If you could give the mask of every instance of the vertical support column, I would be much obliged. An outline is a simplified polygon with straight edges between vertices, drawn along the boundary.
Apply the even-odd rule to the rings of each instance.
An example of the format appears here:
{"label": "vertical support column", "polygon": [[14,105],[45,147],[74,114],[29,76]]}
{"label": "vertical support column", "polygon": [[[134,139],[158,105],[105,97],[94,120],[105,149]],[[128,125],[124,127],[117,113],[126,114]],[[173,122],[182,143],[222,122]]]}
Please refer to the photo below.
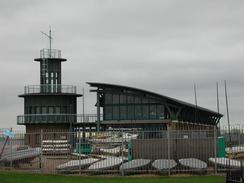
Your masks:
{"label": "vertical support column", "polygon": [[43,129],[41,129],[40,134],[40,138],[41,152],[39,159],[39,167],[42,172],[42,168],[43,154]]}
{"label": "vertical support column", "polygon": [[100,95],[99,90],[98,88],[97,95],[97,131],[100,131]]}
{"label": "vertical support column", "polygon": [[217,166],[216,162],[217,156],[217,142],[216,138],[217,140],[216,126],[214,126],[214,158],[215,156],[214,170],[215,174],[217,174]]}
{"label": "vertical support column", "polygon": [[[122,164],[122,168],[123,166],[124,155],[123,148],[124,150],[124,145],[123,132],[123,128],[121,131],[122,142],[121,140],[121,152]],[[124,176],[124,169],[121,170],[121,175]],[[126,142],[126,139],[125,140]]]}
{"label": "vertical support column", "polygon": [[[169,164],[170,161],[170,134],[171,128],[169,124],[167,124],[167,154],[169,163],[168,161]],[[168,176],[170,176],[170,166],[167,167],[169,167],[168,170]]]}
{"label": "vertical support column", "polygon": [[[78,146],[79,160],[79,174],[81,174],[81,135],[80,126],[78,132],[79,133],[78,136]],[[84,132],[84,129],[83,130]]]}

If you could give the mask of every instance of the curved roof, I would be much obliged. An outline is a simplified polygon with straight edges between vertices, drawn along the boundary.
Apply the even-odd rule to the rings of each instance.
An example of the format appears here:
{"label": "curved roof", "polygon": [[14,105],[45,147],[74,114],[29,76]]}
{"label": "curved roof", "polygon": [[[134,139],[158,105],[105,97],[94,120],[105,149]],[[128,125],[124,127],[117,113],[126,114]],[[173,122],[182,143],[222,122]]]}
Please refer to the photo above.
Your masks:
{"label": "curved roof", "polygon": [[[91,87],[106,88],[113,88],[124,89],[132,91],[140,92],[143,93],[160,98],[161,98],[169,102],[172,102],[178,105],[180,105],[192,108],[196,108],[196,106],[193,104],[189,103],[176,99],[166,96],[160,94],[145,90],[132,87],[119,85],[106,83],[88,82],[87,82]],[[205,108],[198,106],[197,107],[197,109],[200,110],[210,113],[211,113],[217,116],[221,117],[224,115],[215,111]]]}

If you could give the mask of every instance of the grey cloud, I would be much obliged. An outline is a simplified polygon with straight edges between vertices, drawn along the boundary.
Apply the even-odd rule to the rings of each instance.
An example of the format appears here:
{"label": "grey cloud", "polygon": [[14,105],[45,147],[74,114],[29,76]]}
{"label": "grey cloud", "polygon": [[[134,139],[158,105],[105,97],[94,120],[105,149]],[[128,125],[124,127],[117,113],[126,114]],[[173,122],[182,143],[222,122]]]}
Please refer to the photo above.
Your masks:
{"label": "grey cloud", "polygon": [[[86,86],[86,113],[94,113],[95,97],[84,82],[89,81],[95,81],[121,84],[146,89],[189,102],[194,103],[193,83],[197,83],[199,105],[216,110],[216,91],[215,84],[217,80],[220,85],[221,112],[225,114],[225,108],[223,80],[227,79],[228,84],[231,116],[231,120],[241,122],[244,117],[242,107],[244,103],[243,90],[244,52],[243,54],[244,41],[243,30],[244,2],[240,0],[234,1],[213,0],[203,1],[190,0],[182,1],[171,0],[167,1],[157,0],[148,1],[144,0],[128,0],[122,1],[104,0],[80,1],[76,0],[68,1],[57,0],[51,1],[38,1],[24,0],[20,2],[16,0],[8,1],[2,0],[0,4],[0,70],[1,74],[0,81],[1,87],[0,94],[1,98],[0,113],[3,117],[0,126],[16,126],[16,115],[23,113],[23,100],[16,97],[22,92],[25,84],[39,84],[39,64],[32,60],[39,56],[39,50],[48,46],[48,41],[39,31],[48,31],[48,26],[52,25],[54,41],[54,47],[62,50],[62,55],[69,60],[63,64],[63,83],[79,85],[80,92],[82,86]],[[79,112],[81,112],[81,99],[79,99]],[[227,120],[224,116],[223,123]]]}

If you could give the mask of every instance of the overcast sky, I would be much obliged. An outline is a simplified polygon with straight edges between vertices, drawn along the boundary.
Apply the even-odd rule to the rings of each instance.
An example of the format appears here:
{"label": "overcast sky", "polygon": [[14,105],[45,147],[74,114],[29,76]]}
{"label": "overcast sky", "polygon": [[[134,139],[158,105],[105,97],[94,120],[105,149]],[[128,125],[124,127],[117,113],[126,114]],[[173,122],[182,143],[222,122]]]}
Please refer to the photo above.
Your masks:
{"label": "overcast sky", "polygon": [[[0,95],[0,127],[11,127],[18,128],[16,124],[16,116],[23,113],[23,99],[16,96],[22,93],[25,85],[34,84],[39,84],[39,64],[32,60],[39,57],[39,50],[48,46],[48,41],[39,31],[47,32],[51,24],[54,40],[53,48],[62,49],[62,56],[69,61],[62,64],[63,84],[72,84],[77,85],[80,93],[82,86],[86,87],[85,92],[86,113],[95,113],[95,95],[89,92],[89,87],[84,83],[88,81],[111,83],[141,88],[192,103],[194,103],[194,95],[193,84],[197,83],[197,96],[199,105],[216,111],[216,84],[218,80],[220,87],[220,112],[226,116],[223,80],[227,79],[230,114],[230,119],[232,124],[244,122],[244,84],[243,80],[244,62],[244,0],[238,0],[200,0],[145,0],[65,0],[40,1],[26,0],[0,0],[0,70],[1,74],[0,81],[1,86]],[[82,113],[82,100],[78,99],[78,113]],[[226,117],[222,117],[222,123],[226,123]]]}

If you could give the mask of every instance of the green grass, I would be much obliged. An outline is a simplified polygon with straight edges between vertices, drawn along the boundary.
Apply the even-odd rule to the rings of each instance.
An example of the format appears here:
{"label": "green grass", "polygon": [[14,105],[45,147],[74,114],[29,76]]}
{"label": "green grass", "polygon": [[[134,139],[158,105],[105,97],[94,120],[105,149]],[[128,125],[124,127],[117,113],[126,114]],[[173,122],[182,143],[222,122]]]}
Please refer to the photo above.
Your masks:
{"label": "green grass", "polygon": [[97,176],[93,177],[71,176],[50,175],[30,174],[19,173],[11,172],[0,172],[0,183],[222,183],[226,182],[224,177],[216,176],[185,176],[179,177],[181,176],[173,177],[144,177],[146,176],[140,177],[105,177]]}

